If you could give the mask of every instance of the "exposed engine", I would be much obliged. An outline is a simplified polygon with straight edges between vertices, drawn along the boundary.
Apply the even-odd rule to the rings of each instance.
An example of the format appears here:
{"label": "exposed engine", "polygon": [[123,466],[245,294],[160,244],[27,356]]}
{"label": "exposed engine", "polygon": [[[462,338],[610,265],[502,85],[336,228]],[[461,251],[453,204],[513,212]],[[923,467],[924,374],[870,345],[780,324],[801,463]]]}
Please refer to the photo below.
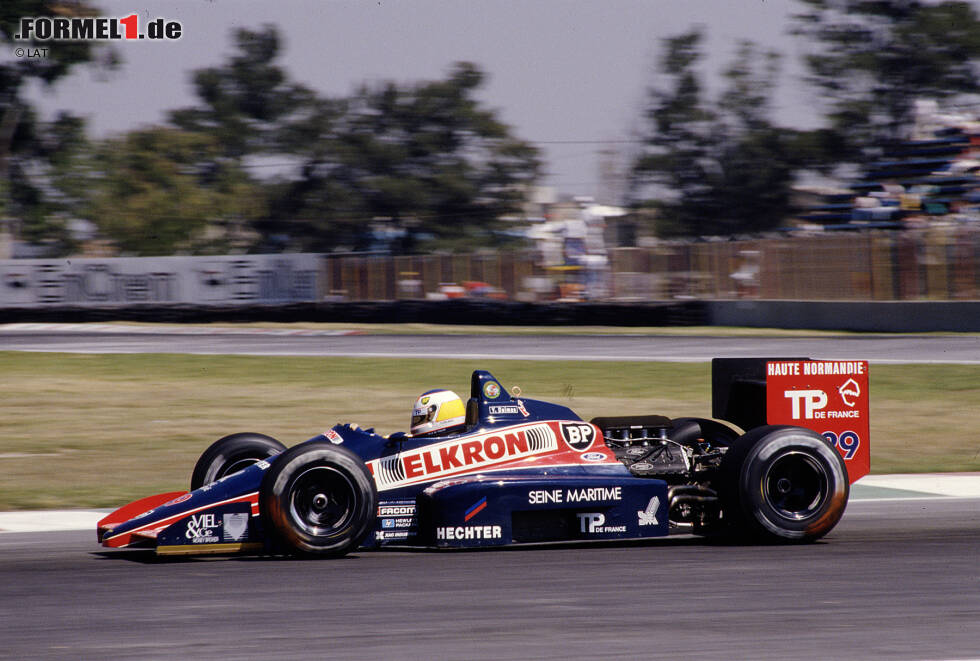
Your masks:
{"label": "exposed engine", "polygon": [[704,432],[695,419],[679,419],[675,421],[663,416],[649,415],[617,418],[598,418],[592,421],[602,429],[606,444],[635,476],[661,479],[668,483],[669,510],[670,524],[676,528],[703,531],[720,523],[721,511],[718,495],[713,486],[718,468],[728,446],[727,438],[705,438],[713,435]]}

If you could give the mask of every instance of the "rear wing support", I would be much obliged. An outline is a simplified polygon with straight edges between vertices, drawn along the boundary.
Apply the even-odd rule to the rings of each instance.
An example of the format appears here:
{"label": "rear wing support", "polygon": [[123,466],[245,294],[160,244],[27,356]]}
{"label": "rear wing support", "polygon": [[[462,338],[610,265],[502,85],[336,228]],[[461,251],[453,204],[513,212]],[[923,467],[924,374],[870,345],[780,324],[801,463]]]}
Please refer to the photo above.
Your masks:
{"label": "rear wing support", "polygon": [[767,363],[772,362],[806,361],[810,358],[714,358],[712,362],[712,417],[734,423],[746,431],[769,423],[767,416]]}

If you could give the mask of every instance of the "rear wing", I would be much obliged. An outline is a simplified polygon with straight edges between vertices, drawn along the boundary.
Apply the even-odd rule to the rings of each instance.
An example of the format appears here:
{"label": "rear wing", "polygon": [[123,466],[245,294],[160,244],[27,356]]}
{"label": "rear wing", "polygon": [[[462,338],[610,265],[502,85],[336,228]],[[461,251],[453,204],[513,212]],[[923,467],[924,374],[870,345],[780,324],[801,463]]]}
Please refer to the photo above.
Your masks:
{"label": "rear wing", "polygon": [[869,371],[868,361],[813,360],[806,358],[717,358],[712,361],[712,416],[735,424],[745,430],[768,424],[802,426],[818,432],[838,449],[845,461],[851,484],[870,472]]}

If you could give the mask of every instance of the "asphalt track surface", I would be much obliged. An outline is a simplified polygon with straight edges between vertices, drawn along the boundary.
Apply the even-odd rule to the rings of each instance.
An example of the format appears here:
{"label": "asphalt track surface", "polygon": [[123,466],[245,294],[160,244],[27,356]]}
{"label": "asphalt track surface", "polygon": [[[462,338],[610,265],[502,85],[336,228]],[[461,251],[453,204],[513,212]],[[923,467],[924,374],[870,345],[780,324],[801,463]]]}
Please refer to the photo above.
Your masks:
{"label": "asphalt track surface", "polygon": [[83,324],[64,329],[22,330],[23,325],[0,326],[0,350],[97,353],[163,353],[212,354],[445,358],[470,359],[669,361],[700,362],[716,357],[805,357],[846,360],[866,359],[874,363],[947,363],[980,364],[980,335],[856,335],[789,337],[565,335],[538,336],[470,335],[341,335],[329,332],[298,335],[259,329],[250,331],[195,328],[125,330],[108,326],[97,332],[85,330]]}
{"label": "asphalt track surface", "polygon": [[841,523],[822,542],[801,546],[728,546],[685,537],[630,544],[471,551],[365,551],[336,561],[241,557],[164,560],[146,552],[101,549],[93,531],[0,535],[0,658],[19,659],[506,659],[904,659],[980,659],[980,499],[852,501]]}
{"label": "asphalt track surface", "polygon": [[[684,537],[640,543],[565,546],[476,551],[366,551],[334,562],[252,557],[220,557],[168,560],[140,551],[109,551],[97,546],[94,531],[0,534],[0,659],[538,659],[828,659],[951,660],[980,659],[980,498],[852,500],[842,522],[821,542],[804,546],[730,546]],[[181,336],[180,352],[282,355],[440,356],[614,360],[706,360],[716,356],[780,355],[896,362],[980,362],[980,339],[968,336],[864,336],[792,338],[548,336],[517,337],[227,334]],[[76,331],[14,332],[0,331],[0,350],[107,352],[173,352],[175,334],[155,331],[96,333]]]}

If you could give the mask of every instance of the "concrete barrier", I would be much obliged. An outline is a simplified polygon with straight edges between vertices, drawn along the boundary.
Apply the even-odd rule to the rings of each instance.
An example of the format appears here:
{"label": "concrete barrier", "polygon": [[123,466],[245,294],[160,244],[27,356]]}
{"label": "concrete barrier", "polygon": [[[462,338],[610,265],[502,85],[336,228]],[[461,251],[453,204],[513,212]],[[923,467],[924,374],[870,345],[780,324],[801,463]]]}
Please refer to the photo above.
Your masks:
{"label": "concrete barrier", "polygon": [[50,306],[42,308],[0,308],[0,323],[15,323],[136,321],[174,323],[259,322],[425,323],[459,325],[589,326],[652,327],[687,326],[724,326],[896,333],[903,332],[980,332],[980,301],[950,302],[917,301],[913,302],[766,301],[750,300],[653,302],[645,303],[527,303],[478,299],[455,299],[447,301],[424,301],[330,302],[227,306],[155,304],[97,307]]}
{"label": "concrete barrier", "polygon": [[725,300],[727,301],[704,301],[707,325],[748,327],[875,332],[980,332],[980,301],[801,301]]}
{"label": "concrete barrier", "polygon": [[286,322],[403,323],[422,323],[468,325],[588,326],[693,326],[706,324],[704,304],[694,301],[630,304],[600,303],[528,303],[474,299],[455,299],[446,301],[409,300],[405,301],[293,303],[276,305],[210,306],[190,305],[140,305],[104,307],[78,307],[12,308],[0,309],[0,323],[16,323],[133,321],[179,323],[228,322]]}

